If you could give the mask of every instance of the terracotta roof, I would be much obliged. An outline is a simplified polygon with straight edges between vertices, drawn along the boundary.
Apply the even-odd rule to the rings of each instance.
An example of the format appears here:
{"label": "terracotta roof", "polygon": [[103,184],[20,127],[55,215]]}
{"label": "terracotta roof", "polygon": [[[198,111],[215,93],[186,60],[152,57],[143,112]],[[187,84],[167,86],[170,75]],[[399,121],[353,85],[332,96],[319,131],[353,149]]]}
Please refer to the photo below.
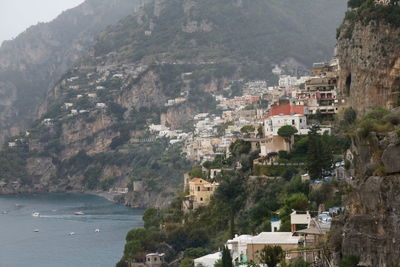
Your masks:
{"label": "terracotta roof", "polygon": [[284,104],[282,105],[276,105],[271,106],[271,108],[266,118],[273,116],[280,115],[286,115],[299,114],[304,115],[305,111],[304,110],[304,106],[302,105],[298,105]]}
{"label": "terracotta roof", "polygon": [[200,178],[194,178],[190,181],[193,182],[200,182],[204,179]]}

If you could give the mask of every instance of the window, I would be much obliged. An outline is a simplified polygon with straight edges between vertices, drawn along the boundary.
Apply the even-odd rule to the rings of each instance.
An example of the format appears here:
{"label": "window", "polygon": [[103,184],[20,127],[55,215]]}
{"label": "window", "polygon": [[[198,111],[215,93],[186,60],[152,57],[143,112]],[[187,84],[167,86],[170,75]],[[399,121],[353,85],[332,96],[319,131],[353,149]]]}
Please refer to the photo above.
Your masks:
{"label": "window", "polygon": [[300,119],[300,123],[302,123],[302,119]]}
{"label": "window", "polygon": [[147,260],[149,263],[151,259],[149,258],[147,258]]}
{"label": "window", "polygon": [[292,125],[295,125],[295,120],[292,120]]}
{"label": "window", "polygon": [[157,261],[157,258],[154,258],[154,261]]}
{"label": "window", "polygon": [[200,198],[200,201],[203,201],[203,198]]}
{"label": "window", "polygon": [[197,191],[200,191],[200,186],[198,186]]}

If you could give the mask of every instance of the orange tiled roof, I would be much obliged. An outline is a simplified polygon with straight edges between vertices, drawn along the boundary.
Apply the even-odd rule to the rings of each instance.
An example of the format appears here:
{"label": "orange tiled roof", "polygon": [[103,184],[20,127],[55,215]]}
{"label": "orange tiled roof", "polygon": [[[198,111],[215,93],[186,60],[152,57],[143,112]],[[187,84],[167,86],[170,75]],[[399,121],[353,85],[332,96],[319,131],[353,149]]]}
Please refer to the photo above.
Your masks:
{"label": "orange tiled roof", "polygon": [[268,114],[265,118],[272,117],[270,116],[283,115],[302,114],[302,115],[305,113],[303,105],[298,105],[284,104],[282,105],[272,105],[270,110]]}

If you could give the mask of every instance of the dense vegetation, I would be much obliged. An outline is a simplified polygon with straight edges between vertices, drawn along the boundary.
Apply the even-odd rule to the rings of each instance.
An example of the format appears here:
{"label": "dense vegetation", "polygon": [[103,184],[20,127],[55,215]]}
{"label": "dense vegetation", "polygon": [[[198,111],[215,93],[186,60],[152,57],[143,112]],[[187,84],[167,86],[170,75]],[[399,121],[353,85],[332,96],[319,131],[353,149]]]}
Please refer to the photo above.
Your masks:
{"label": "dense vegetation", "polygon": [[[228,158],[218,157],[213,161],[204,163],[205,168],[224,168],[223,173],[215,178],[220,184],[209,205],[188,213],[182,211],[181,205],[185,192],[182,192],[168,208],[162,210],[148,209],[143,217],[145,224],[145,230],[141,229],[132,230],[128,235],[124,255],[118,266],[127,266],[126,262],[130,261],[145,251],[145,245],[136,246],[130,237],[144,231],[157,240],[159,244],[164,242],[172,246],[173,250],[169,255],[170,259],[176,258],[178,252],[184,252],[181,261],[181,267],[189,267],[194,265],[192,259],[202,256],[222,247],[225,242],[235,234],[256,234],[263,231],[270,231],[270,223],[272,218],[280,218],[282,222],[281,231],[290,231],[290,214],[293,209],[301,211],[310,210],[318,210],[319,204],[324,204],[326,208],[340,206],[342,196],[348,189],[346,184],[336,181],[323,183],[317,187],[312,187],[306,182],[302,181],[300,175],[308,169],[317,168],[320,172],[316,178],[320,178],[324,173],[332,168],[333,159],[337,156],[341,157],[348,145],[346,141],[334,136],[318,134],[318,127],[314,127],[308,136],[296,136],[293,152],[285,155],[288,160],[301,154],[304,161],[308,160],[321,162],[330,166],[311,166],[303,165],[295,167],[273,166],[253,166],[253,161],[258,155],[259,151],[251,151],[250,143],[240,140],[232,144],[230,148],[232,156]],[[264,252],[263,261],[275,264],[280,260],[278,248],[267,247]],[[322,145],[328,155],[317,159],[310,157],[315,153],[315,148]],[[202,177],[207,179],[208,173],[202,172],[201,168],[194,168],[191,173],[191,177]],[[270,178],[248,179],[252,175],[259,175],[262,168],[261,174],[268,174],[277,178]],[[291,266],[309,266],[303,262],[298,262]],[[242,163],[242,169],[234,169],[238,162]],[[215,266],[222,266],[223,260]],[[150,250],[157,248],[156,243]],[[139,241],[146,245],[148,241]],[[287,130],[291,135],[294,132]]]}
{"label": "dense vegetation", "polygon": [[344,31],[342,36],[345,38],[350,39],[356,22],[360,22],[364,25],[368,25],[371,21],[382,22],[392,25],[394,27],[400,27],[400,9],[399,0],[391,0],[389,5],[386,6],[382,5],[378,5],[372,0],[348,0],[348,7],[352,9],[346,12],[344,24],[338,28],[337,37],[339,37],[342,31]]}
{"label": "dense vegetation", "polygon": [[[158,61],[169,61],[182,60],[188,62],[205,61],[222,62],[234,64],[225,70],[229,72],[238,68],[235,64],[240,62],[240,71],[243,76],[250,78],[265,77],[270,71],[272,63],[278,63],[288,57],[294,58],[303,64],[309,65],[316,59],[324,58],[333,43],[332,35],[334,23],[339,23],[344,7],[341,3],[333,3],[329,1],[320,1],[309,0],[305,3],[288,1],[245,1],[239,6],[231,1],[223,0],[214,1],[210,0],[197,2],[192,10],[184,12],[183,0],[173,0],[163,4],[159,16],[154,13],[154,3],[150,2],[144,9],[145,13],[138,18],[133,15],[125,19],[104,33],[95,47],[96,56],[105,55],[112,51],[118,51],[118,56],[121,60],[126,59],[135,61],[145,58]],[[151,31],[150,35],[145,35],[145,31]],[[329,9],[331,12],[322,12]]]}

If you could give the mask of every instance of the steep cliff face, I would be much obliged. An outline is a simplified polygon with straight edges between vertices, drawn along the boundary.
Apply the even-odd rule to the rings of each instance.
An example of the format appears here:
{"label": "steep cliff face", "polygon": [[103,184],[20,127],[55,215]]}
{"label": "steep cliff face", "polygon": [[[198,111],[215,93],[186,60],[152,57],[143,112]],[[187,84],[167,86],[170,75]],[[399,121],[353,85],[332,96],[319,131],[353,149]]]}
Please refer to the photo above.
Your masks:
{"label": "steep cliff face", "polygon": [[343,255],[356,255],[360,256],[360,264],[363,266],[395,266],[398,262],[400,255],[399,247],[400,237],[400,201],[398,193],[400,189],[400,175],[394,175],[390,176],[372,176],[368,177],[353,189],[353,192],[348,195],[346,199],[346,215],[339,219],[343,222],[337,222],[334,226],[334,231],[338,231],[336,234],[341,236],[335,245],[336,250]]}
{"label": "steep cliff face", "polygon": [[28,29],[13,40],[4,42],[0,48],[0,93],[1,97],[0,108],[0,142],[3,143],[5,136],[16,135],[38,117],[36,112],[38,105],[44,98],[48,89],[52,88],[65,72],[93,45],[98,34],[108,26],[129,14],[133,13],[137,1],[131,0],[106,1],[102,0],[88,0],[79,6],[63,13],[50,23],[41,23]]}
{"label": "steep cliff face", "polygon": [[[365,132],[358,130],[353,139],[352,153],[354,157],[352,166],[355,170],[355,180],[349,184],[349,194],[344,198],[345,208],[345,213],[334,221],[331,241],[335,252],[336,264],[341,256],[355,255],[360,257],[360,265],[365,266],[395,266],[400,256],[398,248],[400,240],[399,230],[400,214],[400,199],[399,195],[400,185],[400,138],[398,128],[399,113],[395,109],[391,113],[394,130],[384,130],[373,132]],[[383,127],[379,129],[391,129]]]}
{"label": "steep cliff face", "polygon": [[[339,264],[339,259],[344,256],[355,255],[360,257],[360,266],[394,266],[399,263],[399,244],[400,200],[399,196],[400,184],[400,165],[399,110],[394,108],[400,105],[400,26],[399,22],[400,14],[400,7],[396,4],[383,5],[377,4],[373,1],[352,1],[353,9],[348,11],[342,25],[338,30],[337,55],[340,67],[339,78],[339,86],[340,102],[346,106],[352,106],[357,112],[358,117],[361,121],[358,125],[358,130],[354,133],[352,150],[354,157],[352,164],[355,171],[355,180],[349,184],[349,193],[344,200],[345,213],[333,222],[333,228],[331,241],[333,246],[335,263]],[[392,111],[375,110],[375,115],[366,112],[378,107],[384,107]],[[365,113],[367,117],[363,119]]]}
{"label": "steep cliff face", "polygon": [[360,115],[373,108],[379,106],[389,108],[393,108],[399,104],[400,96],[400,28],[394,26],[381,21],[372,21],[366,25],[361,22],[355,22],[345,21],[341,27],[337,45],[337,53],[339,60],[340,67],[339,78],[339,92],[344,100],[346,105],[351,106],[357,110]]}

